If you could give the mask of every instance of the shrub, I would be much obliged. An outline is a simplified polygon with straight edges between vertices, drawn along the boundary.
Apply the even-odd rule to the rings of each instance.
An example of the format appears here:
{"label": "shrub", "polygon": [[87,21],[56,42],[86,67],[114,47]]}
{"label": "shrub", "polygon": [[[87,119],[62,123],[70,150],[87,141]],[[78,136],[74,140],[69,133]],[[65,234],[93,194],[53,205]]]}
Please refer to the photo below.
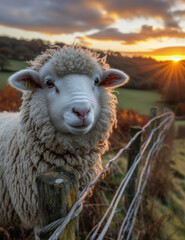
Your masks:
{"label": "shrub", "polygon": [[116,150],[121,148],[125,142],[128,142],[129,140],[130,127],[133,126],[139,126],[143,127],[148,121],[149,120],[149,116],[145,115],[140,115],[139,113],[132,109],[118,109],[117,114],[117,128],[114,128],[113,132],[109,139],[111,147],[111,150]]}
{"label": "shrub", "polygon": [[176,106],[175,111],[175,113],[177,116],[181,116],[185,115],[185,104],[181,102],[179,102]]}
{"label": "shrub", "polygon": [[5,86],[7,87],[3,90],[0,90],[0,111],[12,111],[14,112],[19,111],[19,108],[21,104],[21,96],[22,96],[21,92],[18,91],[9,86]]}
{"label": "shrub", "polygon": [[183,126],[179,126],[178,129],[177,135],[177,139],[184,139],[185,137],[185,126],[181,125]]}

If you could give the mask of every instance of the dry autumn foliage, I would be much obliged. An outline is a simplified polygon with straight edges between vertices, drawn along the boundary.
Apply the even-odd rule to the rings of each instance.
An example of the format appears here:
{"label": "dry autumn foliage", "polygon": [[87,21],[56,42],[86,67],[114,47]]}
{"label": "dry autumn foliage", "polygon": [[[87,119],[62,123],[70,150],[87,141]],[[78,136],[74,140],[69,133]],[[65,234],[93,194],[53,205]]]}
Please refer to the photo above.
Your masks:
{"label": "dry autumn foliage", "polygon": [[19,111],[19,108],[21,104],[21,99],[22,93],[16,90],[10,86],[7,85],[4,90],[0,90],[0,111],[10,111],[14,112]]}
{"label": "dry autumn foliage", "polygon": [[117,150],[123,147],[124,143],[129,141],[130,129],[131,126],[139,126],[143,127],[149,120],[149,116],[147,115],[141,115],[136,111],[132,109],[118,109],[117,114],[117,128],[114,128],[113,132],[109,139],[111,147],[111,150]]}

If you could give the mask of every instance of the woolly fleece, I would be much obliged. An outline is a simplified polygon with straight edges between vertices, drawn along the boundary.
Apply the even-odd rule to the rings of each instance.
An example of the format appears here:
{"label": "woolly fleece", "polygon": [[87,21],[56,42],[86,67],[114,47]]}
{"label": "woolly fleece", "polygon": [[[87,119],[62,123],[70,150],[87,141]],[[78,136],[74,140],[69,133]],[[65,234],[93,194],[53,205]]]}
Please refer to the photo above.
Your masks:
{"label": "woolly fleece", "polygon": [[[102,169],[102,165],[100,156],[108,149],[108,139],[113,126],[116,123],[115,110],[116,97],[111,93],[111,90],[101,87],[100,101],[101,111],[100,116],[95,126],[91,131],[84,135],[63,134],[56,131],[50,122],[46,100],[39,89],[28,92],[24,92],[22,99],[22,105],[20,109],[20,116],[15,118],[0,119],[0,154],[1,158],[0,163],[0,225],[3,226],[22,222],[26,228],[32,228],[38,224],[37,199],[37,191],[35,181],[38,174],[50,168],[57,166],[70,166],[79,172],[80,180],[80,189],[87,185]],[[39,71],[40,67],[51,58],[62,60],[55,65],[59,74],[64,75],[72,72],[92,75],[95,70],[101,66],[102,68],[107,67],[104,58],[100,66],[101,59],[89,52],[73,46],[64,48],[50,49],[48,50],[31,62],[31,68]],[[74,63],[76,58],[78,63]],[[80,56],[82,60],[80,65]],[[72,64],[69,65],[70,60]]]}

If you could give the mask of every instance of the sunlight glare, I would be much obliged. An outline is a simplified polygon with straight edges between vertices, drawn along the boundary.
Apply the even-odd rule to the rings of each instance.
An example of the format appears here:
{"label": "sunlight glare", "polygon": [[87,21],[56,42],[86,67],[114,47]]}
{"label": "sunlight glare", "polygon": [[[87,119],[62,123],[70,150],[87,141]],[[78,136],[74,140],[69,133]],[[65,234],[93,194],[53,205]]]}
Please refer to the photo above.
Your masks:
{"label": "sunlight glare", "polygon": [[174,60],[172,61],[177,62],[181,60],[181,58],[179,57],[172,57],[171,60]]}

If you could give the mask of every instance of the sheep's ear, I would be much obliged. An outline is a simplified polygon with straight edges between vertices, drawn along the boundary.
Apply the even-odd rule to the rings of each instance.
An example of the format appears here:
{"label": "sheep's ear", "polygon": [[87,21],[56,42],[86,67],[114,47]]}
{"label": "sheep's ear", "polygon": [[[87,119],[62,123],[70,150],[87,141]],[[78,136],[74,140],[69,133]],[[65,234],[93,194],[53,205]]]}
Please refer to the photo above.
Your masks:
{"label": "sheep's ear", "polygon": [[129,76],[123,72],[115,69],[107,69],[109,70],[105,70],[103,74],[102,79],[99,85],[102,86],[112,88],[119,87],[125,84],[129,81]]}
{"label": "sheep's ear", "polygon": [[35,71],[30,69],[26,69],[17,72],[11,76],[10,76],[8,80],[11,86],[18,89],[19,90],[24,91],[28,91],[36,89],[41,87],[39,83],[39,76],[38,72]]}

